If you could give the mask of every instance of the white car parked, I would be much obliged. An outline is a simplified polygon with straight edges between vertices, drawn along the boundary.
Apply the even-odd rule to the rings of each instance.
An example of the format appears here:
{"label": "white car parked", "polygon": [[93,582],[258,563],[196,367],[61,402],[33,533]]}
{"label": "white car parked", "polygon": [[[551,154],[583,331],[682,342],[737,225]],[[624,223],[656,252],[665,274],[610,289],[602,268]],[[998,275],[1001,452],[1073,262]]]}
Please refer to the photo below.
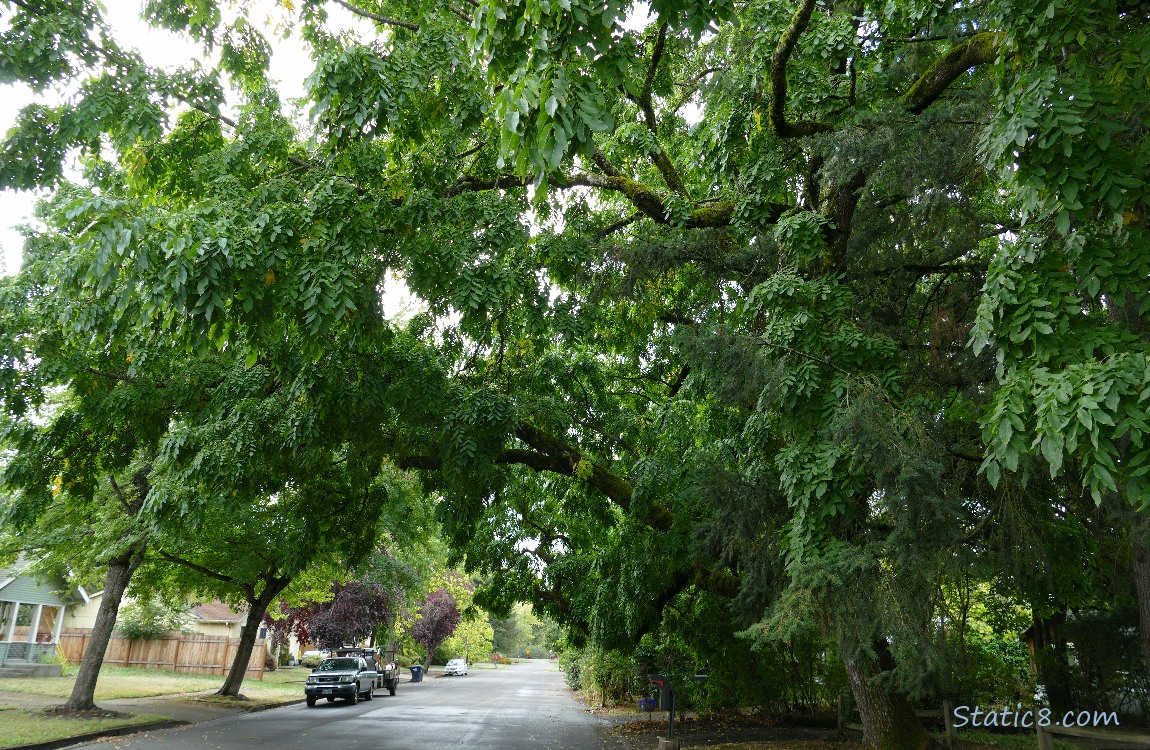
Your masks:
{"label": "white car parked", "polygon": [[466,660],[462,658],[456,658],[449,661],[446,666],[444,672],[444,676],[459,675],[466,676],[468,672],[468,665]]}

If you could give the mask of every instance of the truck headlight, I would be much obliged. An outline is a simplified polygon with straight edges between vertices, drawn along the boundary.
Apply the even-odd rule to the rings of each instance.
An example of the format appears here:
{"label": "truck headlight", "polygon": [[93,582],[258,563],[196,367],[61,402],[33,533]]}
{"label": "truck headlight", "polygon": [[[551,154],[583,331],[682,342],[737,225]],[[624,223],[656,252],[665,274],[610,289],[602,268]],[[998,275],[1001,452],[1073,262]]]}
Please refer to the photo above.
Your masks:
{"label": "truck headlight", "polygon": [[315,684],[316,680],[314,676],[309,675],[306,679],[306,684]]}
{"label": "truck headlight", "polygon": [[339,682],[344,683],[350,683],[356,680],[356,675],[344,675],[339,678]]}

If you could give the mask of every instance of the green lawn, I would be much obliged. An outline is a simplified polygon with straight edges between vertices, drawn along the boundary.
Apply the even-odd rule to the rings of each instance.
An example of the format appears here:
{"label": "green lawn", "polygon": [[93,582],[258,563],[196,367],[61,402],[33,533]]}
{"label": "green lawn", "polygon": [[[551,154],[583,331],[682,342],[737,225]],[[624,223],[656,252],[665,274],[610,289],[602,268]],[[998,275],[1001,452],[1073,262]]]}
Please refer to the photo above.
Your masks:
{"label": "green lawn", "polygon": [[[219,690],[225,677],[216,675],[200,675],[139,668],[104,667],[98,680],[95,697],[97,701],[117,699],[209,692]],[[240,692],[253,700],[266,703],[281,703],[303,697],[303,682],[309,672],[304,668],[265,671],[264,680],[246,679]],[[6,679],[0,687],[2,691],[66,698],[70,695],[75,675],[54,678],[32,678]]]}
{"label": "green lawn", "polygon": [[0,749],[33,743],[55,740],[128,726],[165,720],[164,717],[134,715],[111,719],[77,719],[53,717],[46,716],[38,711],[31,711],[0,705]]}

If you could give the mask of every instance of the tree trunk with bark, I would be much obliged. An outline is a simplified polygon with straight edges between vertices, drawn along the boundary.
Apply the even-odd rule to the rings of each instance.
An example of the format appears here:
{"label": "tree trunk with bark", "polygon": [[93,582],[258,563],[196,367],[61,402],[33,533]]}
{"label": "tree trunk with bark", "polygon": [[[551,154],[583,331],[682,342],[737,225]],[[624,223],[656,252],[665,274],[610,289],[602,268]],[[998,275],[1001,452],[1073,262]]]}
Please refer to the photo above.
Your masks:
{"label": "tree trunk with bark", "polygon": [[849,659],[844,659],[844,665],[861,718],[864,746],[878,750],[922,750],[933,743],[916,715],[914,708],[904,695],[890,690],[881,685],[878,679],[885,670],[881,664],[888,661],[894,666],[886,641],[878,641],[875,645],[878,662],[862,655]]}
{"label": "tree trunk with bark", "polygon": [[147,543],[138,543],[111,561],[108,566],[103,593],[91,636],[83,654],[78,674],[69,698],[61,708],[64,711],[89,711],[97,709],[94,699],[94,692],[105,654],[115,626],[122,597],[133,574],[143,559]]}
{"label": "tree trunk with bark", "polygon": [[1061,628],[1066,618],[1065,613],[1057,613],[1049,617],[1034,616],[1032,631],[1033,658],[1040,682],[1045,686],[1049,707],[1057,713],[1062,713],[1073,708],[1074,701],[1070,685],[1070,670],[1066,640]]}
{"label": "tree trunk with bark", "polygon": [[235,656],[223,685],[216,695],[234,697],[239,697],[241,688],[262,621],[269,605],[286,587],[288,582],[281,582],[277,579],[274,583],[268,583],[260,595],[248,600],[249,610]]}
{"label": "tree trunk with bark", "polygon": [[1131,523],[1133,559],[1133,575],[1136,589],[1139,611],[1139,621],[1140,641],[1146,674],[1150,678],[1150,518],[1147,513],[1136,509]]}

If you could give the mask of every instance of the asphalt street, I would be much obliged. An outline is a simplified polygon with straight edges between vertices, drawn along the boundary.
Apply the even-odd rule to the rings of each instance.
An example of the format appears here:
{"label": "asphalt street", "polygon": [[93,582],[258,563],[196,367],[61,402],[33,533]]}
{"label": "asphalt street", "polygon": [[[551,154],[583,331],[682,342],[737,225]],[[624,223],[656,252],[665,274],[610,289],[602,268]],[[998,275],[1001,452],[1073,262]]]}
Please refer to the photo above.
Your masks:
{"label": "asphalt street", "polygon": [[178,728],[104,740],[79,747],[108,750],[110,742],[116,747],[138,750],[243,750],[269,748],[280,750],[325,750],[329,748],[369,748],[383,750],[438,750],[442,748],[474,748],[481,750],[602,750],[596,723],[569,694],[559,671],[550,671],[553,662],[533,661],[495,670],[475,670],[462,677],[430,677],[420,684],[401,683],[396,697],[379,690],[373,700],[351,705],[345,701],[321,702],[313,708],[298,704],[261,712],[236,715]]}

